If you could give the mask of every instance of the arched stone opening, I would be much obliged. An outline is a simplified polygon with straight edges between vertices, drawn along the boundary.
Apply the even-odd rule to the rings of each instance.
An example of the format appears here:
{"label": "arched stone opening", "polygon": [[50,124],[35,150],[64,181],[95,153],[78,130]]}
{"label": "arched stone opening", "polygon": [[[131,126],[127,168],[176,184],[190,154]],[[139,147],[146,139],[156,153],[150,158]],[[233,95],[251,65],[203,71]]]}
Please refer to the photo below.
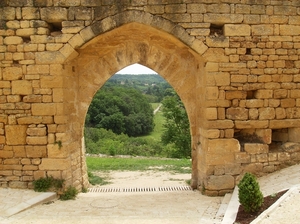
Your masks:
{"label": "arched stone opening", "polygon": [[103,34],[95,38],[77,50],[80,55],[73,60],[64,65],[65,76],[63,94],[64,98],[63,109],[68,121],[68,149],[71,154],[74,153],[74,158],[80,158],[82,180],[78,179],[78,166],[72,166],[72,178],[71,183],[76,185],[75,182],[82,181],[82,185],[86,185],[86,176],[83,144],[82,140],[83,136],[85,117],[89,106],[95,93],[110,77],[123,68],[134,63],[138,63],[150,68],[158,73],[169,82],[171,86],[175,89],[185,106],[189,118],[192,138],[192,186],[197,189],[198,183],[198,169],[197,165],[199,145],[200,141],[199,134],[199,129],[201,114],[201,96],[203,96],[203,90],[202,85],[204,77],[204,60],[192,50],[170,34],[142,24],[136,23],[130,23]]}

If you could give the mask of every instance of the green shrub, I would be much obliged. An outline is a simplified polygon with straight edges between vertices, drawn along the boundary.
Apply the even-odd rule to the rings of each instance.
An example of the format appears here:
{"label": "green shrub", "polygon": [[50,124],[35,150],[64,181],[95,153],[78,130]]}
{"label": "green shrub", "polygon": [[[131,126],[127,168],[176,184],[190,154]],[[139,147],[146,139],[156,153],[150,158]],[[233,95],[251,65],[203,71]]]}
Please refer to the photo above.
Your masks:
{"label": "green shrub", "polygon": [[238,185],[239,189],[239,191],[238,195],[240,204],[241,204],[246,212],[252,213],[257,212],[260,208],[262,204],[264,199],[258,183],[255,176],[254,175],[246,172],[242,179]]}
{"label": "green shrub", "polygon": [[43,178],[43,177],[37,180],[33,181],[34,191],[41,192],[45,192],[49,190],[52,186],[53,180],[55,178],[51,177],[47,177]]}
{"label": "green shrub", "polygon": [[60,195],[60,200],[72,200],[70,199],[74,200],[76,197],[78,193],[77,189],[75,187],[71,186],[70,186],[63,192],[64,193]]}

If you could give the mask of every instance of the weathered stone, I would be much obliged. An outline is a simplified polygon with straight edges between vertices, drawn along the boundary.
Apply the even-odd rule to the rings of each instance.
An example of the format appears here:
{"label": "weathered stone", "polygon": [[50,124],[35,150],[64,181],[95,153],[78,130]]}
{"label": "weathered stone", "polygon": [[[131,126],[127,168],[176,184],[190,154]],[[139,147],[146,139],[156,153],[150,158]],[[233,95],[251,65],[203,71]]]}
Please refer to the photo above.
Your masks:
{"label": "weathered stone", "polygon": [[250,36],[251,27],[249,25],[245,24],[225,24],[224,27],[224,35],[227,36]]}
{"label": "weathered stone", "polygon": [[6,144],[9,145],[25,145],[26,143],[26,134],[27,126],[23,125],[7,125],[5,126],[6,140]]}
{"label": "weathered stone", "polygon": [[42,161],[41,165],[39,167],[40,170],[64,170],[70,168],[71,164],[69,159],[58,159],[43,158]]}
{"label": "weathered stone", "polygon": [[269,149],[268,145],[266,144],[251,143],[247,143],[244,145],[244,149],[247,153],[252,154],[263,154],[268,153]]}
{"label": "weathered stone", "polygon": [[[49,174],[66,179],[66,184],[80,188],[88,185],[81,137],[82,136],[85,116],[94,94],[116,72],[129,65],[139,63],[155,70],[174,87],[185,106],[189,117],[192,138],[193,186],[203,183],[212,189],[206,189],[206,194],[220,195],[233,189],[232,177],[223,177],[227,174],[237,177],[247,170],[261,173],[274,171],[284,163],[299,161],[297,129],[300,125],[299,56],[300,28],[298,4],[293,0],[284,5],[275,2],[263,1],[258,4],[253,4],[248,1],[239,2],[232,0],[220,3],[215,0],[209,0],[201,2],[176,0],[171,2],[154,0],[130,1],[118,4],[110,0],[101,1],[91,0],[17,0],[0,1],[0,166],[6,178],[1,186],[16,186],[20,183],[27,183],[21,186],[33,187],[31,181]],[[239,143],[234,139],[237,132],[255,134],[262,143],[267,144],[279,142],[283,143],[282,151],[253,153],[246,142],[246,152],[240,152]],[[222,179],[230,181],[230,186],[224,186]],[[55,142],[60,140],[64,143],[61,148]],[[56,162],[62,163],[62,168],[58,169]],[[211,175],[219,176],[216,180]],[[71,159],[63,162],[64,158]]]}
{"label": "weathered stone", "polygon": [[226,110],[226,117],[227,119],[236,120],[247,120],[248,118],[248,109],[242,108],[230,108]]}
{"label": "weathered stone", "polygon": [[209,176],[207,182],[206,186],[204,187],[208,190],[212,190],[227,189],[231,189],[233,188],[235,184],[234,177],[230,175],[223,175],[221,176]]}
{"label": "weathered stone", "polygon": [[240,146],[238,140],[234,139],[215,139],[213,140],[208,140],[207,146],[206,163],[210,165],[218,165],[232,163],[234,162],[235,153],[240,151]]}
{"label": "weathered stone", "polygon": [[26,149],[26,156],[30,158],[40,158],[45,157],[47,153],[46,151],[46,147],[44,146],[26,146],[25,151]]}

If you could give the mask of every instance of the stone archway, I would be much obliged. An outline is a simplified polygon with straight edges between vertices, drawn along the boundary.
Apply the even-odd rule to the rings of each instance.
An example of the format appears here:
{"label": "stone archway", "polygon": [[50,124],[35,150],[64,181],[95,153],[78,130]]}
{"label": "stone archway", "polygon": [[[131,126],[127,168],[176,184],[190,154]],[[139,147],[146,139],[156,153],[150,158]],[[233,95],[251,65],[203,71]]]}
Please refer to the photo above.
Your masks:
{"label": "stone archway", "polygon": [[[171,84],[181,98],[186,108],[190,123],[192,142],[192,185],[195,189],[198,185],[197,162],[197,149],[200,140],[199,135],[199,117],[201,117],[201,95],[203,95],[203,89],[201,88],[204,76],[204,66],[203,59],[176,38],[167,33],[139,23],[129,23],[97,37],[87,43],[78,50],[79,56],[65,64],[64,68],[66,79],[64,83],[64,110],[67,117],[68,115],[68,125],[70,145],[81,146],[86,113],[94,95],[101,86],[113,75],[118,71],[127,66],[135,63],[139,63],[152,69],[157,72]],[[80,149],[82,167],[85,168],[84,152]],[[73,176],[77,174],[73,169]],[[69,147],[69,152],[74,151]]]}

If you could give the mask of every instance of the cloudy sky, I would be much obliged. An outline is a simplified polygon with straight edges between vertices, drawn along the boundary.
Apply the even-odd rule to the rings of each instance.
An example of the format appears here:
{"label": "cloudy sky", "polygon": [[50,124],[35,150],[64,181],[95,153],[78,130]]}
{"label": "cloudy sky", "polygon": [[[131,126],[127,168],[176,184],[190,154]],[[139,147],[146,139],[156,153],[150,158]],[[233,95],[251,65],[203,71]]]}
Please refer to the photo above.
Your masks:
{"label": "cloudy sky", "polygon": [[116,73],[117,74],[157,74],[156,72],[146,67],[139,64],[135,64],[128,66]]}

